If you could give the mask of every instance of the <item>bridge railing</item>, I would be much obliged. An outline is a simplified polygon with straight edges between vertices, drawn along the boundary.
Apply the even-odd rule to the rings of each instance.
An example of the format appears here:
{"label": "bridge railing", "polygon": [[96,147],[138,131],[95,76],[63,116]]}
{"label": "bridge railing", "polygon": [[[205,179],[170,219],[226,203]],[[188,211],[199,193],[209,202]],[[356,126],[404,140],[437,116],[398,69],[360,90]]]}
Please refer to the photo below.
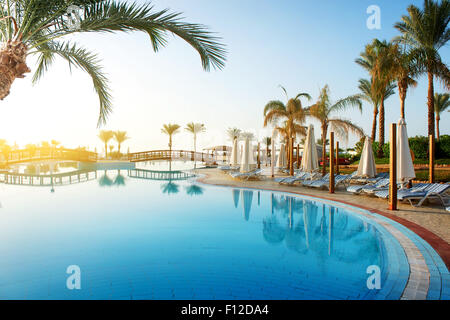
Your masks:
{"label": "bridge railing", "polygon": [[51,148],[43,147],[41,148],[31,149],[15,150],[10,152],[5,156],[3,153],[1,159],[2,157],[3,162],[14,163],[26,162],[33,161],[54,159],[57,160],[66,160],[86,162],[93,162],[97,161],[97,153],[83,150],[72,149],[58,148]]}
{"label": "bridge railing", "polygon": [[199,161],[203,162],[212,163],[216,161],[215,155],[204,153],[191,151],[179,150],[154,150],[144,152],[132,153],[128,154],[128,160],[132,162],[136,162],[156,160],[176,160],[195,161]]}

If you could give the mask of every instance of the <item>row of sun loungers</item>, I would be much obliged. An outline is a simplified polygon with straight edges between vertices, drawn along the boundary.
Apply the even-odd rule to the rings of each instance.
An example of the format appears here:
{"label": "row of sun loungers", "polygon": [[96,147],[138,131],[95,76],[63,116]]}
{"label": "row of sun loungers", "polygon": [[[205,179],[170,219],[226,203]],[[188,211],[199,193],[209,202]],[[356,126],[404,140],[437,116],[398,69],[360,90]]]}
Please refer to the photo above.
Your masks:
{"label": "row of sun loungers", "polygon": [[[380,173],[374,178],[357,177],[355,172],[349,175],[335,175],[335,187],[344,186],[348,192],[355,194],[361,194],[372,195],[384,199],[389,199],[389,187],[390,181],[388,172]],[[397,184],[397,198],[401,201],[409,201],[410,204],[416,207],[420,206],[427,200],[432,199],[436,199],[440,200],[447,211],[450,211],[450,199],[449,195],[450,189],[450,184],[424,183],[417,183],[411,189],[406,189],[404,184]],[[284,185],[292,185],[297,184],[305,187],[318,188],[328,188],[330,175],[327,174],[323,176],[318,172],[303,172],[297,170],[295,176],[281,177],[273,180]],[[257,169],[247,173],[240,173],[237,167],[221,167],[221,171],[228,172],[234,178],[245,180],[260,178],[263,170]],[[350,183],[361,183],[355,184],[350,185]]]}

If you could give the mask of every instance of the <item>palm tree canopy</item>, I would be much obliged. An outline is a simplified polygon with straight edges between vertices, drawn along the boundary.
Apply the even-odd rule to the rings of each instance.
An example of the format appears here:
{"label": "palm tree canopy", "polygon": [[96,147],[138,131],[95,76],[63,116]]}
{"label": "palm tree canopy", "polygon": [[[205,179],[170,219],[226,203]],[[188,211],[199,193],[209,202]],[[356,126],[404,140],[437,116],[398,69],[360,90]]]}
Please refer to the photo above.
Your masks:
{"label": "palm tree canopy", "polygon": [[335,131],[337,135],[346,139],[349,131],[361,136],[365,135],[363,129],[353,123],[349,120],[333,117],[333,113],[339,113],[347,110],[350,108],[356,108],[362,112],[362,104],[360,100],[360,95],[353,95],[340,100],[333,104],[331,103],[329,86],[326,85],[321,91],[318,101],[312,106],[307,109],[307,114],[312,117],[315,118],[321,122],[323,128],[327,128],[329,125]]}
{"label": "palm tree canopy", "polygon": [[448,93],[440,94],[442,93],[435,93],[435,103],[434,105],[436,114],[438,115],[443,112],[447,110],[450,106],[450,94]]}
{"label": "palm tree canopy", "polygon": [[109,130],[101,130],[98,136],[100,140],[104,143],[108,143],[108,141],[112,139],[114,136],[114,132]]}
{"label": "palm tree canopy", "polygon": [[408,14],[402,16],[401,21],[394,25],[400,31],[401,35],[394,40],[412,47],[411,53],[417,66],[424,72],[430,72],[437,76],[448,89],[450,86],[450,73],[448,67],[442,60],[438,52],[440,48],[446,45],[450,38],[450,31],[448,27],[450,20],[450,0],[445,0],[439,1],[425,0],[423,10],[411,4],[407,9]]}
{"label": "palm tree canopy", "polygon": [[164,124],[162,130],[161,128],[162,133],[163,133],[167,135],[171,136],[179,132],[180,126],[177,124]]}
{"label": "palm tree canopy", "polygon": [[306,118],[305,110],[303,108],[300,98],[304,97],[310,100],[311,96],[306,93],[300,93],[295,96],[295,98],[289,98],[286,89],[280,85],[288,100],[286,104],[285,104],[278,100],[269,101],[266,105],[264,109],[264,117],[265,115],[264,124],[265,128],[269,124],[276,124],[280,120],[285,120],[285,126],[288,131],[288,135],[292,136],[296,133],[304,131],[301,126],[304,122]]}
{"label": "palm tree canopy", "polygon": [[204,124],[199,123],[195,123],[191,122],[192,123],[188,123],[185,129],[187,131],[195,135],[199,133],[204,132],[206,129]]}
{"label": "palm tree canopy", "polygon": [[[150,42],[155,52],[167,44],[170,34],[176,35],[187,42],[199,53],[203,69],[208,71],[212,68],[223,69],[226,59],[226,50],[219,37],[210,31],[205,25],[183,22],[181,13],[171,12],[167,9],[156,11],[151,3],[141,4],[129,1],[94,0],[9,0],[0,2],[0,39],[7,46],[1,51],[1,55],[14,56],[10,51],[17,52],[14,62],[19,67],[3,77],[4,84],[0,88],[0,98],[6,97],[9,93],[9,89],[16,78],[22,78],[24,74],[30,71],[25,62],[27,55],[36,55],[37,59],[36,71],[33,77],[33,82],[37,82],[54,62],[56,57],[60,57],[68,62],[70,67],[76,67],[88,73],[92,79],[95,91],[98,95],[100,104],[99,125],[104,124],[108,115],[111,111],[112,105],[108,81],[101,67],[97,55],[75,43],[66,40],[67,36],[79,33],[110,33],[140,31],[148,34]],[[68,13],[68,8],[75,8],[76,12]]]}
{"label": "palm tree canopy", "polygon": [[382,95],[386,99],[395,94],[395,90],[396,86],[394,83],[390,83],[387,87],[384,87],[384,91],[379,89],[380,82],[375,80],[375,84],[373,86],[371,80],[365,79],[360,79],[358,87],[362,93],[358,96],[367,102],[372,104],[377,107],[381,104]]}
{"label": "palm tree canopy", "polygon": [[114,132],[114,139],[120,144],[129,139],[131,138],[127,136],[127,132],[125,131],[119,131],[119,130]]}
{"label": "palm tree canopy", "polygon": [[234,141],[235,139],[239,139],[241,135],[242,131],[240,129],[236,128],[228,128],[227,130],[227,134],[230,139],[230,140]]}

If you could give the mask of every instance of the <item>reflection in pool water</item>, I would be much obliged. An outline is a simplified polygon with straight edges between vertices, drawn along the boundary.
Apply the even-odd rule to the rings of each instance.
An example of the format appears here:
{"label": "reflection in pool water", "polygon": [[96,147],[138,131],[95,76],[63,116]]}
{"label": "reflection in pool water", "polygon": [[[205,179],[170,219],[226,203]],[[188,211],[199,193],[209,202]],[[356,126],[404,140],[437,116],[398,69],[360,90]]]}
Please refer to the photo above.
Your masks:
{"label": "reflection in pool water", "polygon": [[[351,214],[342,208],[335,208],[322,203],[278,193],[224,188],[201,185],[192,181],[151,181],[147,179],[130,178],[126,170],[97,171],[97,180],[79,184],[56,187],[56,193],[49,193],[47,188],[1,184],[3,207],[0,212],[0,298],[15,299],[31,298],[40,299],[358,299],[373,298],[374,292],[367,289],[367,266],[380,265],[385,279],[386,267],[385,244],[376,224]],[[78,265],[82,272],[82,290],[68,290],[65,285],[68,276],[65,272],[69,265]]]}

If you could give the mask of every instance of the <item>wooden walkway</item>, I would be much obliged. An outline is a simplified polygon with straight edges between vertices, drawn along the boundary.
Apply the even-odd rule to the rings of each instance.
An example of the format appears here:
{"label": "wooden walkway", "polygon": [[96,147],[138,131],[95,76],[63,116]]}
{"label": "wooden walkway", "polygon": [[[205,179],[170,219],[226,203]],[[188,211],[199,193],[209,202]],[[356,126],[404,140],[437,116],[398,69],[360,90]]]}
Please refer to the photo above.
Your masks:
{"label": "wooden walkway", "polygon": [[38,186],[58,186],[76,184],[93,180],[97,179],[97,171],[87,170],[78,170],[74,171],[65,173],[60,173],[49,175],[26,174],[22,173],[0,172],[0,183],[3,183],[13,185]]}
{"label": "wooden walkway", "polygon": [[131,170],[128,170],[128,176],[131,178],[150,180],[166,181],[175,180],[186,180],[195,176],[195,175],[188,172],[182,171],[156,171],[140,169],[135,169]]}
{"label": "wooden walkway", "polygon": [[81,150],[70,149],[60,148],[53,148],[43,147],[41,148],[32,149],[16,150],[12,151],[8,153],[5,159],[5,155],[1,155],[0,158],[3,163],[10,164],[15,164],[31,162],[37,161],[52,160],[65,160],[69,161],[92,162],[96,162],[98,158],[97,153]]}
{"label": "wooden walkway", "polygon": [[156,160],[172,160],[195,161],[204,162],[208,163],[212,163],[216,162],[215,156],[211,154],[191,151],[179,150],[156,150],[154,151],[149,151],[134,153],[130,153],[128,156],[128,160],[131,162],[142,162]]}

